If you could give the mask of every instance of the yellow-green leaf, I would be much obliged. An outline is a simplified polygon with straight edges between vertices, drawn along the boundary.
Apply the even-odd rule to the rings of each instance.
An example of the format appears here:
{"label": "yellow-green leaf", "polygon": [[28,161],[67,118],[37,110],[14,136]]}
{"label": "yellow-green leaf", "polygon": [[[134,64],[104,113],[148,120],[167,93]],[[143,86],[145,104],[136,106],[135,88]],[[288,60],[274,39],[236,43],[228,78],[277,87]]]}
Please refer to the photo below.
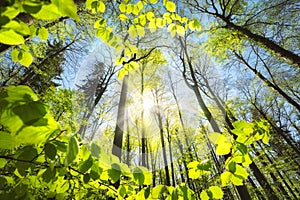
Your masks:
{"label": "yellow-green leaf", "polygon": [[2,30],[4,31],[0,31],[0,43],[10,45],[18,45],[24,43],[24,39],[22,35],[19,34],[12,30]]}
{"label": "yellow-green leaf", "polygon": [[154,19],[155,19],[155,17],[153,13],[154,12],[147,12],[146,17],[148,18],[146,19],[150,21]]}
{"label": "yellow-green leaf", "polygon": [[198,179],[201,174],[200,170],[193,168],[188,170],[188,174],[191,179]]}
{"label": "yellow-green leaf", "polygon": [[221,182],[222,186],[227,186],[230,181],[232,174],[231,172],[226,171],[222,173],[221,176]]}
{"label": "yellow-green leaf", "polygon": [[177,35],[178,33],[178,35],[183,37],[185,35],[185,31],[184,27],[180,25],[176,25]]}
{"label": "yellow-green leaf", "polygon": [[218,143],[216,150],[216,154],[219,155],[224,155],[229,154],[232,146],[232,144],[228,142],[224,142],[222,143]]}
{"label": "yellow-green leaf", "polygon": [[53,20],[58,18],[62,16],[62,14],[59,10],[57,6],[53,4],[48,4],[50,5],[43,5],[41,9],[38,13],[34,14],[31,13],[31,15],[37,19],[46,20]]}
{"label": "yellow-green leaf", "polygon": [[12,61],[15,62],[19,61],[19,58],[18,57],[20,52],[19,49],[14,48],[11,52]]}
{"label": "yellow-green leaf", "polygon": [[205,190],[202,190],[201,194],[200,192],[200,196],[201,200],[209,200],[209,197],[206,191]]}
{"label": "yellow-green leaf", "polygon": [[119,10],[124,13],[126,12],[126,4],[122,3],[119,5]]}
{"label": "yellow-green leaf", "polygon": [[167,11],[171,12],[175,12],[176,8],[176,7],[175,3],[171,1],[167,1],[165,5],[165,6],[167,10]]}
{"label": "yellow-green leaf", "polygon": [[106,8],[105,4],[101,1],[99,3],[98,9],[100,10],[98,11],[104,13]]}
{"label": "yellow-green leaf", "polygon": [[76,5],[73,0],[52,0],[52,4],[54,4],[58,9],[61,15],[70,17],[74,19],[79,20],[79,18],[77,14],[77,9]]}
{"label": "yellow-green leaf", "polygon": [[0,158],[0,168],[2,168],[6,165],[7,161],[6,159]]}
{"label": "yellow-green leaf", "polygon": [[30,66],[33,61],[33,57],[32,56],[29,52],[23,52],[22,55],[22,59],[19,60],[19,62],[23,65],[27,67]]}
{"label": "yellow-green leaf", "polygon": [[123,68],[123,69],[120,70],[118,74],[118,79],[121,80],[125,77],[124,76],[128,74],[128,71]]}
{"label": "yellow-green leaf", "polygon": [[148,1],[152,4],[155,4],[159,1],[157,0],[150,0]]}
{"label": "yellow-green leaf", "polygon": [[123,21],[127,20],[129,18],[124,14],[120,14],[119,17],[120,20]]}
{"label": "yellow-green leaf", "polygon": [[212,197],[215,199],[220,199],[222,198],[224,194],[221,188],[217,186],[211,186],[209,189],[209,190],[212,194]]}
{"label": "yellow-green leaf", "polygon": [[41,27],[38,31],[38,35],[41,40],[47,40],[48,38],[48,32],[46,28],[45,27]]}
{"label": "yellow-green leaf", "polygon": [[102,28],[106,26],[106,19],[102,18],[104,19],[98,20],[94,23],[94,28],[99,29],[97,28]]}
{"label": "yellow-green leaf", "polygon": [[127,14],[131,14],[134,8],[134,5],[132,4],[128,4],[126,7],[126,12]]}

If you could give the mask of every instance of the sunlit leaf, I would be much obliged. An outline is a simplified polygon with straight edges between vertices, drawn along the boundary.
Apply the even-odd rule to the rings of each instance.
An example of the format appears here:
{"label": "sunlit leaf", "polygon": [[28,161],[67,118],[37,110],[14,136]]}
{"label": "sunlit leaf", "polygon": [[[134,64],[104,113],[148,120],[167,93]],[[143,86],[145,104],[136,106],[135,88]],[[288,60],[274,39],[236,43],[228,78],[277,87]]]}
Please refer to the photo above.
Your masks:
{"label": "sunlit leaf", "polygon": [[7,161],[6,159],[2,158],[0,158],[0,169],[4,167],[6,165]]}
{"label": "sunlit leaf", "polygon": [[24,66],[28,67],[32,64],[33,60],[33,56],[28,52],[23,52],[22,54],[22,58],[19,60],[20,64],[24,65]]}
{"label": "sunlit leaf", "polygon": [[219,155],[225,155],[229,154],[231,150],[232,144],[228,142],[224,142],[222,143],[218,143],[216,150],[216,154]]}
{"label": "sunlit leaf", "polygon": [[176,30],[178,35],[183,37],[185,34],[185,30],[183,26],[177,25],[176,26]]}
{"label": "sunlit leaf", "polygon": [[24,39],[22,35],[19,34],[12,30],[1,30],[0,33],[0,43],[6,44],[9,45],[16,45],[24,43]]}
{"label": "sunlit leaf", "polygon": [[230,181],[232,174],[231,172],[226,171],[222,173],[220,177],[221,178],[221,182],[222,186],[227,186]]}
{"label": "sunlit leaf", "polygon": [[209,200],[209,197],[206,191],[205,190],[202,190],[201,194],[200,192],[200,196],[201,200]]}
{"label": "sunlit leaf", "polygon": [[212,186],[209,188],[209,192],[210,190],[214,199],[221,199],[222,198],[224,194],[221,188],[217,186]]}
{"label": "sunlit leaf", "polygon": [[48,31],[45,27],[41,27],[38,31],[38,35],[41,40],[47,40],[48,38]]}
{"label": "sunlit leaf", "polygon": [[163,185],[158,185],[156,186],[152,189],[150,194],[151,196],[150,197],[154,199],[159,199],[160,195],[162,191],[165,186]]}
{"label": "sunlit leaf", "polygon": [[171,1],[167,1],[165,5],[165,6],[167,10],[167,11],[171,12],[175,12],[176,8],[176,4]]}

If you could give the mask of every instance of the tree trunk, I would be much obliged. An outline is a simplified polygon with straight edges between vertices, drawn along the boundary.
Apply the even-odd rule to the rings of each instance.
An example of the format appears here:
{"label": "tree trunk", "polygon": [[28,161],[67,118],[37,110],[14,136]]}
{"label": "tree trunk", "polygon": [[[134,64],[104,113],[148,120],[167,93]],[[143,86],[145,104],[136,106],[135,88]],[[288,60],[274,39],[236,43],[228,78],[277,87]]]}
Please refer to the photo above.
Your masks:
{"label": "tree trunk", "polygon": [[258,77],[268,86],[276,91],[292,105],[300,112],[300,104],[299,104],[292,98],[286,93],[277,85],[271,82],[264,76],[258,71],[254,68],[250,66],[248,62],[241,56],[236,53],[235,52],[236,57],[242,61],[248,68],[249,69]]}
{"label": "tree trunk", "polygon": [[167,118],[166,123],[166,125],[167,137],[169,149],[169,155],[171,166],[171,172],[172,182],[172,186],[174,186],[175,188],[176,183],[175,181],[174,166],[173,162],[172,149],[171,137],[169,127],[169,122]]}
{"label": "tree trunk", "polygon": [[121,160],[122,151],[122,147],[124,128],[124,124],[126,101],[127,97],[128,79],[128,75],[125,75],[123,81],[122,85],[120,98],[118,106],[117,121],[113,143],[113,145],[112,154],[116,156]]}
{"label": "tree trunk", "polygon": [[290,63],[296,65],[297,65],[298,68],[300,68],[300,57],[292,52],[288,50],[287,50],[280,46],[276,44],[276,43],[269,39],[260,35],[253,33],[249,30],[248,29],[237,25],[231,22],[230,19],[222,15],[218,14],[216,14],[217,17],[221,19],[226,23],[226,27],[237,31],[243,34],[252,40],[258,43],[263,45],[266,49],[274,52],[277,56],[282,58],[286,60]]}

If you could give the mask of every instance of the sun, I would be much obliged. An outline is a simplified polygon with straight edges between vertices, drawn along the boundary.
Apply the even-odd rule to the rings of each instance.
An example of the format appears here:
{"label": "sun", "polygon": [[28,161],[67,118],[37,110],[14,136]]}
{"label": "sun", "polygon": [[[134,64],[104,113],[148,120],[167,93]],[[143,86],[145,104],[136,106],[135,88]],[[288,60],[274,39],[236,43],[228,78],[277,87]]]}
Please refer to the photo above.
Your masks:
{"label": "sun", "polygon": [[155,104],[153,96],[151,92],[149,91],[151,90],[145,90],[143,96],[142,95],[143,103],[143,108],[145,113],[150,114],[151,114],[151,111],[152,113],[155,106]]}

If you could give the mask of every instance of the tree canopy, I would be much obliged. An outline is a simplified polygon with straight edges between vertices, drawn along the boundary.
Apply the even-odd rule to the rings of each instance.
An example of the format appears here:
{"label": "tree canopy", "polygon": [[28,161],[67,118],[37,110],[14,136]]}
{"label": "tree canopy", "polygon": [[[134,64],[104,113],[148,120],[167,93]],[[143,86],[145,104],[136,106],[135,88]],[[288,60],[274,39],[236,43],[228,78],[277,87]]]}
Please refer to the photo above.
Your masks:
{"label": "tree canopy", "polygon": [[299,2],[295,0],[257,1],[233,0],[40,0],[1,0],[0,6],[0,199],[185,199],[241,199],[245,200],[256,199],[300,199],[299,169],[300,161],[300,97]]}

